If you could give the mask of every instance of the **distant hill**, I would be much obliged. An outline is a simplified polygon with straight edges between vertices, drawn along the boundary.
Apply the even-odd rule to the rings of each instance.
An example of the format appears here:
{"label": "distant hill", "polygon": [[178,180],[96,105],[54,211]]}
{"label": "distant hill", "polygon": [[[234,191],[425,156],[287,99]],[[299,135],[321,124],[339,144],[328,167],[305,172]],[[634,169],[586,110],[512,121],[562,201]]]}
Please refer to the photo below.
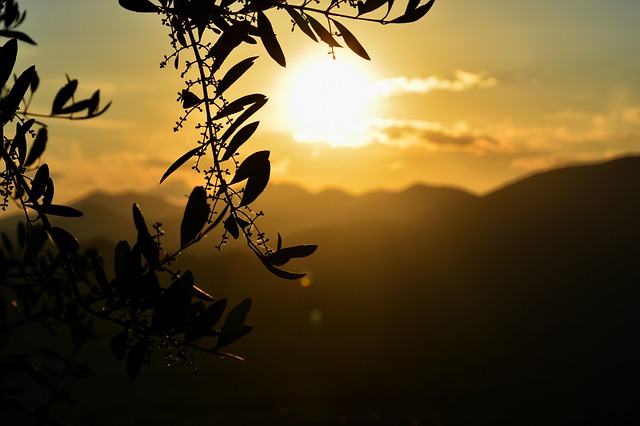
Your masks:
{"label": "distant hill", "polygon": [[[627,157],[604,163],[569,167],[533,175],[480,198],[455,189],[415,186],[399,193],[378,192],[356,197],[336,191],[312,194],[293,187],[271,187],[259,203],[267,213],[264,229],[269,232],[282,231],[286,243],[319,243],[318,252],[295,267],[309,271],[309,288],[272,277],[245,249],[219,254],[206,242],[195,255],[187,253],[181,264],[192,269],[200,284],[217,297],[252,297],[255,302],[250,318],[257,329],[232,349],[247,357],[245,364],[199,357],[203,374],[196,381],[164,370],[144,372],[136,384],[127,386],[122,366],[104,363],[110,378],[101,391],[109,396],[101,402],[89,397],[84,403],[105,410],[116,404],[132,416],[118,417],[118,424],[137,424],[135,411],[164,404],[177,404],[190,416],[189,424],[207,424],[207,415],[217,418],[214,424],[323,425],[472,425],[605,425],[640,424],[640,157]],[[115,239],[130,227],[129,210],[134,198],[149,218],[168,224],[179,223],[182,209],[145,196],[129,194],[121,197],[93,196],[77,205],[87,213],[87,223],[76,232],[88,241],[97,236]],[[153,418],[154,424],[170,424],[177,420],[164,412]],[[181,389],[190,395],[182,398],[169,389]],[[107,341],[101,349],[108,354]]]}

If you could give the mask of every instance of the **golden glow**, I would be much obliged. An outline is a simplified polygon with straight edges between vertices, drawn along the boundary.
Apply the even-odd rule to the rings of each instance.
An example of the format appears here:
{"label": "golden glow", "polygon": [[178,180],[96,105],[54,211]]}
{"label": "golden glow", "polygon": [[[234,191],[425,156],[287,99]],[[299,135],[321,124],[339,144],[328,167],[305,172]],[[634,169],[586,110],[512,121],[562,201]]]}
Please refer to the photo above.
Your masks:
{"label": "golden glow", "polygon": [[288,115],[294,138],[297,142],[324,142],[336,147],[359,146],[367,144],[366,136],[367,120],[372,113],[376,97],[369,63],[343,55],[334,60],[328,54],[305,61],[295,72],[294,80],[289,83],[287,102]]}
{"label": "golden glow", "polygon": [[311,285],[311,281],[309,277],[307,276],[306,276],[300,279],[300,285],[305,288],[309,287]]}

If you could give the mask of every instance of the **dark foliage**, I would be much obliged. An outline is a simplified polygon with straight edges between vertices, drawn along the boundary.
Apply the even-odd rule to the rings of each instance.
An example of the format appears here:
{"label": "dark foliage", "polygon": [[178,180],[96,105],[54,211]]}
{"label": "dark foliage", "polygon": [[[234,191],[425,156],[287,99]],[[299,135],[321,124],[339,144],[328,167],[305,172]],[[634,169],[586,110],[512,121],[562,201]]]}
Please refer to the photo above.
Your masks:
{"label": "dark foliage", "polygon": [[[178,131],[190,117],[198,116],[199,145],[176,160],[162,177],[161,182],[190,160],[195,171],[203,175],[204,184],[193,189],[186,206],[180,229],[179,248],[166,250],[160,222],[148,225],[140,207],[133,203],[132,213],[136,236],[135,242],[120,241],[113,251],[114,267],[106,267],[98,250],[81,251],[81,244],[67,229],[55,225],[56,217],[81,218],[82,211],[54,202],[54,185],[48,164],[41,162],[49,140],[45,119],[92,119],[106,112],[111,103],[101,106],[99,89],[87,98],[77,98],[79,81],[71,78],[56,92],[49,115],[31,112],[28,107],[40,81],[34,65],[24,70],[15,70],[19,42],[36,44],[29,36],[17,30],[26,15],[14,0],[0,0],[0,36],[10,38],[0,49],[0,104],[2,168],[0,172],[0,196],[3,211],[13,202],[24,212],[25,224],[18,227],[18,238],[3,234],[3,248],[0,252],[0,362],[3,366],[0,381],[0,409],[14,418],[32,419],[37,424],[54,424],[49,411],[55,403],[76,403],[62,385],[64,377],[90,375],[88,368],[73,362],[74,355],[93,334],[91,324],[95,319],[117,325],[121,329],[111,340],[112,355],[125,363],[126,374],[134,380],[144,366],[157,351],[168,361],[185,360],[197,371],[192,350],[238,358],[224,349],[253,330],[245,322],[252,303],[248,298],[224,314],[227,299],[216,299],[201,288],[190,269],[180,270],[174,267],[179,255],[222,224],[219,250],[229,238],[242,239],[271,273],[285,279],[298,279],[306,274],[283,269],[291,259],[310,256],[316,249],[315,245],[282,246],[280,235],[275,249],[257,223],[263,213],[250,207],[268,185],[270,174],[269,151],[253,152],[241,161],[239,150],[258,128],[258,121],[243,124],[267,103],[267,96],[252,93],[233,100],[225,97],[226,91],[250,70],[257,56],[251,56],[226,69],[226,59],[241,45],[261,43],[272,59],[284,67],[287,61],[267,14],[269,10],[287,12],[306,35],[329,45],[332,55],[340,40],[365,60],[370,58],[358,40],[338,19],[353,19],[382,23],[414,22],[428,12],[434,0],[423,5],[409,0],[405,12],[391,20],[386,19],[394,0],[370,2],[333,1],[324,9],[316,2],[293,3],[243,0],[224,0],[219,4],[206,0],[119,0],[120,6],[134,12],[159,14],[169,30],[173,52],[162,61],[163,68],[171,61],[185,82],[177,97],[185,111],[173,130]],[[57,329],[69,329],[74,344],[67,355],[48,349],[46,338],[27,350],[21,340],[34,326],[41,326],[55,336]],[[37,383],[47,396],[34,406],[31,391]],[[389,11],[382,19],[364,17],[386,3]],[[341,5],[353,11],[351,15],[338,12]],[[52,359],[60,365],[57,370],[49,366]]]}

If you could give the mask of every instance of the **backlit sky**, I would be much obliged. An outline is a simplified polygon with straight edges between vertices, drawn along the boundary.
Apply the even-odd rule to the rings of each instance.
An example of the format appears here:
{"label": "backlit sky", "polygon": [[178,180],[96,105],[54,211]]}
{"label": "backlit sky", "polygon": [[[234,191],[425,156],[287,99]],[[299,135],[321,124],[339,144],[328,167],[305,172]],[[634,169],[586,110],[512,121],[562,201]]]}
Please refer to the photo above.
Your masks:
{"label": "backlit sky", "polygon": [[[423,21],[403,26],[342,22],[360,39],[373,61],[364,61],[346,49],[337,49],[343,83],[322,82],[327,49],[291,27],[287,16],[278,20],[276,11],[269,12],[288,60],[286,70],[275,64],[259,44],[244,56],[261,55],[257,63],[233,90],[237,96],[255,92],[263,93],[271,99],[259,114],[261,126],[244,150],[271,149],[272,182],[298,183],[314,190],[335,186],[356,193],[379,188],[402,189],[416,182],[459,187],[481,194],[528,173],[572,162],[601,160],[629,153],[640,153],[640,34],[640,1],[634,0],[528,0],[439,0]],[[50,121],[50,141],[45,158],[54,172],[58,201],[68,200],[98,189],[113,191],[155,189],[160,176],[177,157],[196,145],[191,132],[172,133],[172,126],[182,111],[175,100],[182,86],[174,69],[158,69],[163,55],[169,53],[167,35],[157,15],[131,13],[120,8],[115,0],[21,0],[20,5],[29,12],[22,28],[38,42],[38,47],[20,45],[20,67],[36,64],[42,82],[33,109],[48,112],[55,92],[63,83],[65,73],[80,80],[79,94],[88,96],[97,88],[114,103],[105,117],[83,122]],[[187,167],[162,184],[162,192],[179,194],[200,183],[200,178]],[[325,108],[322,95],[334,89],[334,103]],[[327,115],[326,110],[342,115]]]}

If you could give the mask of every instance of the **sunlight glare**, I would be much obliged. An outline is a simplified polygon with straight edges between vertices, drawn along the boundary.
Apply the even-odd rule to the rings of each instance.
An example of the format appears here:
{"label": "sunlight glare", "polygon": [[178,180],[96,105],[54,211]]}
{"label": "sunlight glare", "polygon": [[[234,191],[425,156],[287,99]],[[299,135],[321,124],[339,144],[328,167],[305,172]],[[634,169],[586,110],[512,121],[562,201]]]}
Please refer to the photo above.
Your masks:
{"label": "sunlight glare", "polygon": [[323,142],[335,147],[354,147],[366,145],[368,142],[366,137],[367,123],[375,105],[375,96],[373,80],[367,68],[368,63],[344,56],[333,59],[329,54],[324,57],[316,57],[303,63],[295,72],[296,78],[289,84],[288,103],[289,117],[294,139],[299,142]]}

